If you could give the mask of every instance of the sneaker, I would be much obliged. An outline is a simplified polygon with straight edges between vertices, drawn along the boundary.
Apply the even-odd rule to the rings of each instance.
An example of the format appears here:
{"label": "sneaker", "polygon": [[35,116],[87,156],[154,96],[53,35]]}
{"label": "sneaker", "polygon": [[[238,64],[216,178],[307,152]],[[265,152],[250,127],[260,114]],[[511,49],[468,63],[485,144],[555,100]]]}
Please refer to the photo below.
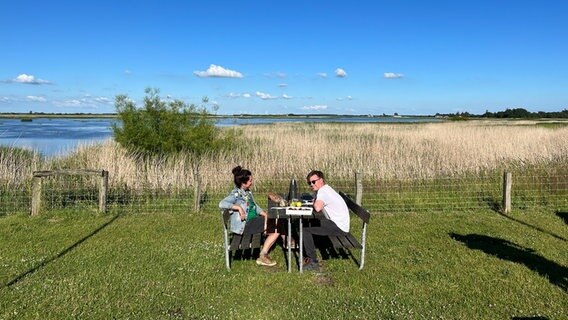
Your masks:
{"label": "sneaker", "polygon": [[304,259],[304,263],[302,267],[303,270],[306,271],[311,271],[320,272],[320,267],[318,262],[314,262],[311,258],[308,257]]}
{"label": "sneaker", "polygon": [[272,260],[268,255],[264,255],[262,254],[257,258],[256,262],[258,265],[269,266],[273,266],[277,264],[274,260]]}
{"label": "sneaker", "polygon": [[311,263],[303,266],[303,271],[310,271],[319,272],[321,271],[319,265],[319,264],[313,262]]}

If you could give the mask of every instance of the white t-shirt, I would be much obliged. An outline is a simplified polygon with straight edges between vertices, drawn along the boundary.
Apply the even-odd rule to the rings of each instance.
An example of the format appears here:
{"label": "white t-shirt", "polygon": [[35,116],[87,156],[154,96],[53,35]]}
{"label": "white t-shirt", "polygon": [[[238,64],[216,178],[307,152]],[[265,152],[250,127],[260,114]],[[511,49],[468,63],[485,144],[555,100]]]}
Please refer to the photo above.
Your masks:
{"label": "white t-shirt", "polygon": [[317,200],[323,201],[324,205],[324,209],[329,217],[339,228],[345,232],[349,232],[350,222],[348,207],[343,199],[333,188],[326,184],[320,188],[317,192]]}

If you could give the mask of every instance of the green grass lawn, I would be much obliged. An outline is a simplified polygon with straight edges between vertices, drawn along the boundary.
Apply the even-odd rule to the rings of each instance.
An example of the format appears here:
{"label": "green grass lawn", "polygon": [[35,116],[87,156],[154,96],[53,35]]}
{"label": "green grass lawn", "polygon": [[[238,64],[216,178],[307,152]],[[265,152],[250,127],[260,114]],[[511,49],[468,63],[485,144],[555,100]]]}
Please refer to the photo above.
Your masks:
{"label": "green grass lawn", "polygon": [[0,319],[51,319],[72,318],[95,319],[262,319],[277,318],[372,319],[510,319],[516,317],[541,317],[547,319],[568,319],[568,239],[567,210],[544,209],[540,211],[516,212],[505,216],[490,210],[461,212],[388,214],[372,215],[368,233],[366,268],[359,272],[354,261],[347,259],[323,260],[323,274],[286,272],[285,257],[279,245],[270,255],[278,261],[277,267],[260,267],[252,260],[233,261],[233,272],[227,272],[223,261],[221,220],[216,210],[203,213],[139,213],[118,216],[76,212],[55,212],[36,217],[17,215],[0,217]]}

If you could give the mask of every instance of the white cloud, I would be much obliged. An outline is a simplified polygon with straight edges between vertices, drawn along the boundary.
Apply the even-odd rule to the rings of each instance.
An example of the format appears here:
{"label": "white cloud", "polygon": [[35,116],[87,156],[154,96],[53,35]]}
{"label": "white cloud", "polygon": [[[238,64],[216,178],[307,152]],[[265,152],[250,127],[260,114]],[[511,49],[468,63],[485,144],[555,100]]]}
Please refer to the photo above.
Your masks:
{"label": "white cloud", "polygon": [[285,83],[282,83],[277,86],[282,87],[286,87],[289,85]]}
{"label": "white cloud", "polygon": [[270,95],[270,94],[259,92],[257,90],[256,95],[256,96],[264,100],[275,99],[277,99],[278,98]]}
{"label": "white cloud", "polygon": [[106,104],[114,104],[114,102],[113,100],[106,97],[96,97],[98,98],[94,98],[94,101],[99,103]]}
{"label": "white cloud", "polygon": [[265,73],[264,75],[269,78],[280,78],[282,79],[287,77],[287,74],[282,72],[274,72],[272,73]]}
{"label": "white cloud", "polygon": [[228,97],[234,99],[241,98],[249,98],[252,96],[248,93],[238,93],[230,92],[228,95]]}
{"label": "white cloud", "polygon": [[87,94],[82,97],[78,98],[73,98],[65,100],[58,101],[54,101],[54,105],[62,107],[74,107],[81,108],[96,109],[102,106],[109,106],[114,104],[114,100],[106,97],[94,97],[88,94]]}
{"label": "white cloud", "polygon": [[286,95],[288,94],[282,94],[282,98],[285,99],[291,99],[294,97],[290,96]]}
{"label": "white cloud", "polygon": [[26,96],[26,99],[30,100],[28,101],[37,102],[44,102],[47,100],[43,97],[37,96]]}
{"label": "white cloud", "polygon": [[21,74],[14,79],[7,81],[8,82],[16,83],[29,84],[39,85],[46,84],[51,84],[51,82],[46,80],[40,79],[36,79],[33,75]]}
{"label": "white cloud", "polygon": [[348,96],[346,97],[348,100],[352,100],[352,96]]}
{"label": "white cloud", "polygon": [[212,64],[211,64],[209,68],[205,71],[194,71],[194,74],[199,77],[218,77],[239,78],[243,78],[243,75],[239,72],[223,68],[223,67]]}
{"label": "white cloud", "polygon": [[400,73],[385,72],[384,74],[384,78],[389,79],[399,79],[404,77],[404,75]]}
{"label": "white cloud", "polygon": [[60,103],[62,106],[69,107],[77,107],[81,106],[81,100],[75,99],[71,99],[69,100],[65,100]]}
{"label": "white cloud", "polygon": [[305,106],[301,109],[308,110],[316,110],[316,111],[328,109],[326,108],[329,106],[325,105],[314,105],[310,106]]}
{"label": "white cloud", "polygon": [[322,78],[326,78],[328,77],[327,73],[321,72],[316,74],[318,75],[318,76]]}
{"label": "white cloud", "polygon": [[347,76],[347,74],[344,69],[338,68],[335,71],[335,73],[337,77],[341,77],[342,78]]}

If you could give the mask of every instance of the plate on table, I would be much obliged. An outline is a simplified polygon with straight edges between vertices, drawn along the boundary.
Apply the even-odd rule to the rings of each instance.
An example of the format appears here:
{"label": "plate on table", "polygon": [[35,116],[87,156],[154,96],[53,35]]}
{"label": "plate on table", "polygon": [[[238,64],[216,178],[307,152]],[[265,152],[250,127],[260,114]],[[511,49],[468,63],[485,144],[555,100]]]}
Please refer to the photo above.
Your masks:
{"label": "plate on table", "polygon": [[286,207],[286,214],[289,215],[301,215],[299,216],[308,215],[312,215],[312,213],[313,209],[308,207]]}

